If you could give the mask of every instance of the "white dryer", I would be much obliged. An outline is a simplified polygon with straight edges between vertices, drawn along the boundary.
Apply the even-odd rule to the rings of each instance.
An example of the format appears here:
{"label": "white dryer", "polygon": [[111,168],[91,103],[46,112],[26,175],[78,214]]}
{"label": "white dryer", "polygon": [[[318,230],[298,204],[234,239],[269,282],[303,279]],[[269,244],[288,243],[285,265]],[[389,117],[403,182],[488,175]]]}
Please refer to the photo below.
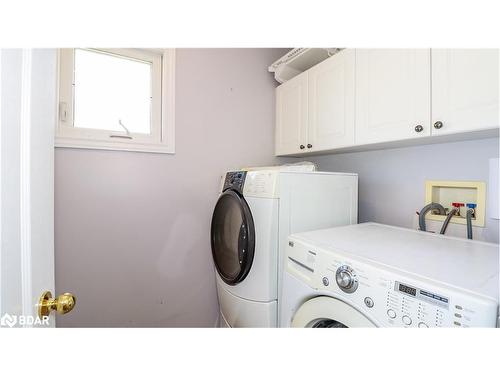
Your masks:
{"label": "white dryer", "polygon": [[462,239],[373,223],[367,223],[290,235],[286,255],[286,266],[283,276],[283,293],[281,303],[281,327],[331,327],[335,328],[356,327],[491,327],[497,326],[499,286],[498,282],[499,266],[499,245]]}
{"label": "white dryer", "polygon": [[279,292],[281,283],[279,274],[283,263],[279,247],[286,248],[288,234],[293,232],[325,228],[333,226],[352,224],[357,222],[357,174],[294,171],[273,168],[265,169],[233,171],[226,174],[219,198],[214,209],[211,226],[211,241],[212,253],[216,271],[217,290],[220,307],[220,325],[231,327],[276,327],[278,323],[278,312]]}

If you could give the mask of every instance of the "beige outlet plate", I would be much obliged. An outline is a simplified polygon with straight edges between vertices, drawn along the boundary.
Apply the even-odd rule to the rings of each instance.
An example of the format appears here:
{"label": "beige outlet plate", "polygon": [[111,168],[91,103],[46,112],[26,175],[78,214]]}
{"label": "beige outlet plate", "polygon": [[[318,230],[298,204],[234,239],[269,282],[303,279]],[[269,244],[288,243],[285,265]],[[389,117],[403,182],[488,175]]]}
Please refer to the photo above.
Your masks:
{"label": "beige outlet plate", "polygon": [[[485,210],[486,198],[485,194],[486,188],[486,183],[479,181],[448,181],[428,180],[426,183],[425,205],[433,202],[438,203],[447,208],[451,209],[451,202],[476,203],[475,216],[472,220],[472,226],[484,227],[485,217]],[[440,221],[444,221],[446,216],[442,215],[427,214],[426,219]],[[462,217],[454,217],[450,220],[453,223],[466,225],[466,219]]]}

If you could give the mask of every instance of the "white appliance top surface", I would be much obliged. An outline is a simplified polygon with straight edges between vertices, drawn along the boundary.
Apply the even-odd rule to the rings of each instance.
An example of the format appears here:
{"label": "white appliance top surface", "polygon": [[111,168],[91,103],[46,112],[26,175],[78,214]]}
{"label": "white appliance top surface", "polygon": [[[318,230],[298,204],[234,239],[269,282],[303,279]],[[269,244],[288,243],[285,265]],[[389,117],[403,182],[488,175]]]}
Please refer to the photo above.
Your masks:
{"label": "white appliance top surface", "polygon": [[341,172],[335,172],[304,170],[294,169],[264,168],[262,169],[248,170],[246,175],[259,175],[272,173],[275,177],[279,177],[280,174],[292,174],[313,175],[338,175],[357,176],[357,173]]}
{"label": "white appliance top surface", "polygon": [[256,167],[248,167],[242,168],[242,170],[249,171],[266,171],[272,170],[283,171],[287,170],[296,171],[305,171],[303,172],[312,171],[316,171],[317,167],[314,163],[308,162],[297,162],[299,163],[294,163],[279,165],[272,166]]}
{"label": "white appliance top surface", "polygon": [[360,224],[295,234],[291,237],[329,251],[351,255],[393,268],[398,271],[415,274],[429,279],[485,295],[498,299],[499,245],[490,243],[460,239],[431,233],[373,223]]}
{"label": "white appliance top surface", "polygon": [[301,174],[308,175],[312,174],[317,175],[325,175],[344,176],[358,176],[358,174],[357,173],[343,172],[336,172],[316,171],[305,171],[285,170],[281,170],[280,173],[283,174]]}

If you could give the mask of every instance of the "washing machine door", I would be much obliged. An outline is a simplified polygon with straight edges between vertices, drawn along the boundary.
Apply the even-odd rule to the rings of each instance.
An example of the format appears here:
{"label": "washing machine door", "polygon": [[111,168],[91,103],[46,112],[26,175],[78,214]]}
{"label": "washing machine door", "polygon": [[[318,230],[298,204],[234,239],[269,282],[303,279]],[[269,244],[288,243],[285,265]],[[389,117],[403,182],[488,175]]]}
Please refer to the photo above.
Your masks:
{"label": "washing machine door", "polygon": [[222,279],[229,285],[234,285],[243,281],[248,274],[251,268],[253,260],[255,247],[255,232],[253,219],[248,205],[244,198],[236,191],[229,189],[224,192],[219,198],[215,207],[212,218],[211,229],[211,243],[213,259],[217,270]]}
{"label": "washing machine door", "polygon": [[365,315],[346,303],[332,297],[322,296],[310,299],[299,307],[292,320],[292,327],[325,328],[347,328],[370,327],[376,327],[374,323],[369,320]]}

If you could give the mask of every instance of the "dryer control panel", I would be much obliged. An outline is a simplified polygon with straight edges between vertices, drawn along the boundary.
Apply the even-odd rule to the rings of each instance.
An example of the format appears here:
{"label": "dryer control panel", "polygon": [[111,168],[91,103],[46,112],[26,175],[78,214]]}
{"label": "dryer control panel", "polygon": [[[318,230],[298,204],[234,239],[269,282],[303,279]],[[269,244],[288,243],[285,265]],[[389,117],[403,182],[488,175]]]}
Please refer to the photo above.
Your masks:
{"label": "dryer control panel", "polygon": [[497,322],[497,301],[487,297],[422,278],[367,261],[349,256],[340,252],[336,253],[319,249],[295,239],[291,235],[285,256],[286,262],[285,271],[307,284],[319,295],[328,295],[348,303],[362,313],[377,325],[383,327],[413,327],[417,328],[440,327],[495,327]]}
{"label": "dryer control panel", "polygon": [[234,190],[240,193],[241,194],[243,193],[243,189],[246,176],[246,172],[244,171],[236,171],[232,172],[227,172],[225,178],[223,187],[223,191],[230,189]]}

